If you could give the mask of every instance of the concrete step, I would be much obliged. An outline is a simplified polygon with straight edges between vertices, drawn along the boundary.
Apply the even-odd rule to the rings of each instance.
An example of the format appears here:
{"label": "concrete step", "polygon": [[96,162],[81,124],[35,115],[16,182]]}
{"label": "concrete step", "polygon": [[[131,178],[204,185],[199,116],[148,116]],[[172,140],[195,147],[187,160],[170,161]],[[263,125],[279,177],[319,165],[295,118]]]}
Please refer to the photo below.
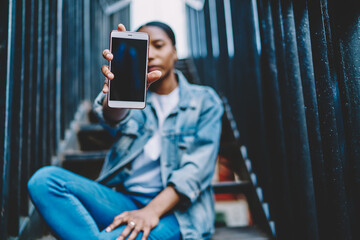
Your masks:
{"label": "concrete step", "polygon": [[57,240],[54,236],[50,235],[46,235],[46,236],[41,237],[43,238],[39,238],[36,240]]}
{"label": "concrete step", "polygon": [[262,231],[255,227],[245,226],[247,227],[220,227],[216,228],[215,233],[211,239],[212,240],[240,240],[238,239],[245,240],[268,240],[272,239],[270,238],[264,233]]}

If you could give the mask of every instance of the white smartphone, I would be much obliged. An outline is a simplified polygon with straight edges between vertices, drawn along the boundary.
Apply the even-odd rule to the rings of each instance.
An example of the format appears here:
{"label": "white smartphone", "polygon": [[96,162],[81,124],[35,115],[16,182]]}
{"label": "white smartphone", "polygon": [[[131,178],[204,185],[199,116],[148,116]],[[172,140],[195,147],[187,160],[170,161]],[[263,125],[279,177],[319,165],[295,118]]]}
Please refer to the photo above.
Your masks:
{"label": "white smartphone", "polygon": [[110,35],[110,50],[113,55],[113,59],[109,64],[110,70],[114,75],[114,79],[109,82],[108,105],[113,108],[136,108],[140,109],[145,108],[146,104],[147,77],[148,47],[149,37],[147,33],[139,32],[125,32],[113,30]]}

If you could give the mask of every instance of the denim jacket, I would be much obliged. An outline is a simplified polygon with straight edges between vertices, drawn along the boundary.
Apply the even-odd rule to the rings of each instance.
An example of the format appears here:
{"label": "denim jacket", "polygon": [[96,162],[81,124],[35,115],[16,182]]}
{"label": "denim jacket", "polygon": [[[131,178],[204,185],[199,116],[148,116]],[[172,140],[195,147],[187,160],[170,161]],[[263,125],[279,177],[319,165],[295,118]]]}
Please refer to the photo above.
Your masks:
{"label": "denim jacket", "polygon": [[[221,129],[221,119],[223,112],[223,105],[218,96],[212,88],[188,83],[182,72],[176,71],[179,84],[179,92],[180,96],[178,105],[164,121],[162,129],[162,150],[160,158],[160,163],[162,182],[164,187],[172,185],[181,196],[181,200],[174,212],[180,226],[182,238],[191,240],[209,239],[214,230],[214,202],[211,184],[218,151]],[[109,186],[118,186],[131,172],[131,161],[142,151],[145,144],[157,128],[157,117],[151,102],[151,91],[147,93],[147,107],[142,110],[132,109],[120,123],[114,124],[105,121],[102,112],[102,101],[106,94],[100,93],[94,104],[94,110],[104,127],[118,139],[108,153],[99,177],[97,181]]]}

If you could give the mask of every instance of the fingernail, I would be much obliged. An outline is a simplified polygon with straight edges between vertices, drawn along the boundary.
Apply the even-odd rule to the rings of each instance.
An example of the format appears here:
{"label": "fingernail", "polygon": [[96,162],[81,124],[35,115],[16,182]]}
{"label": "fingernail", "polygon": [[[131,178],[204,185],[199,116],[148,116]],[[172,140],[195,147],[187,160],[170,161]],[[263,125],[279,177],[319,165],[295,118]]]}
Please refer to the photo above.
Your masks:
{"label": "fingernail", "polygon": [[107,76],[109,77],[107,78],[114,78],[114,75],[111,73],[110,72]]}
{"label": "fingernail", "polygon": [[111,58],[113,56],[111,54],[107,54],[106,56],[107,58]]}
{"label": "fingernail", "polygon": [[108,226],[106,229],[106,232],[110,232],[111,230],[110,226],[109,228]]}

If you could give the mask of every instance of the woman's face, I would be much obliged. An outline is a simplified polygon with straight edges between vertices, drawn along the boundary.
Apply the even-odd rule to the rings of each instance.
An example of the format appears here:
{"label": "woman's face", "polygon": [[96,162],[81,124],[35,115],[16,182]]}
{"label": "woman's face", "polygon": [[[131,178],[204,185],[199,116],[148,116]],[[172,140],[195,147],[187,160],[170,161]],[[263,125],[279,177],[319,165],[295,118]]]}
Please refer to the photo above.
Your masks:
{"label": "woman's face", "polygon": [[149,53],[148,72],[152,71],[157,70],[161,71],[162,75],[161,79],[166,79],[169,75],[171,71],[174,67],[175,62],[177,59],[177,54],[175,46],[172,45],[172,41],[168,36],[161,28],[154,26],[146,26],[137,31],[141,32],[145,32],[149,34],[150,41],[149,42]]}

